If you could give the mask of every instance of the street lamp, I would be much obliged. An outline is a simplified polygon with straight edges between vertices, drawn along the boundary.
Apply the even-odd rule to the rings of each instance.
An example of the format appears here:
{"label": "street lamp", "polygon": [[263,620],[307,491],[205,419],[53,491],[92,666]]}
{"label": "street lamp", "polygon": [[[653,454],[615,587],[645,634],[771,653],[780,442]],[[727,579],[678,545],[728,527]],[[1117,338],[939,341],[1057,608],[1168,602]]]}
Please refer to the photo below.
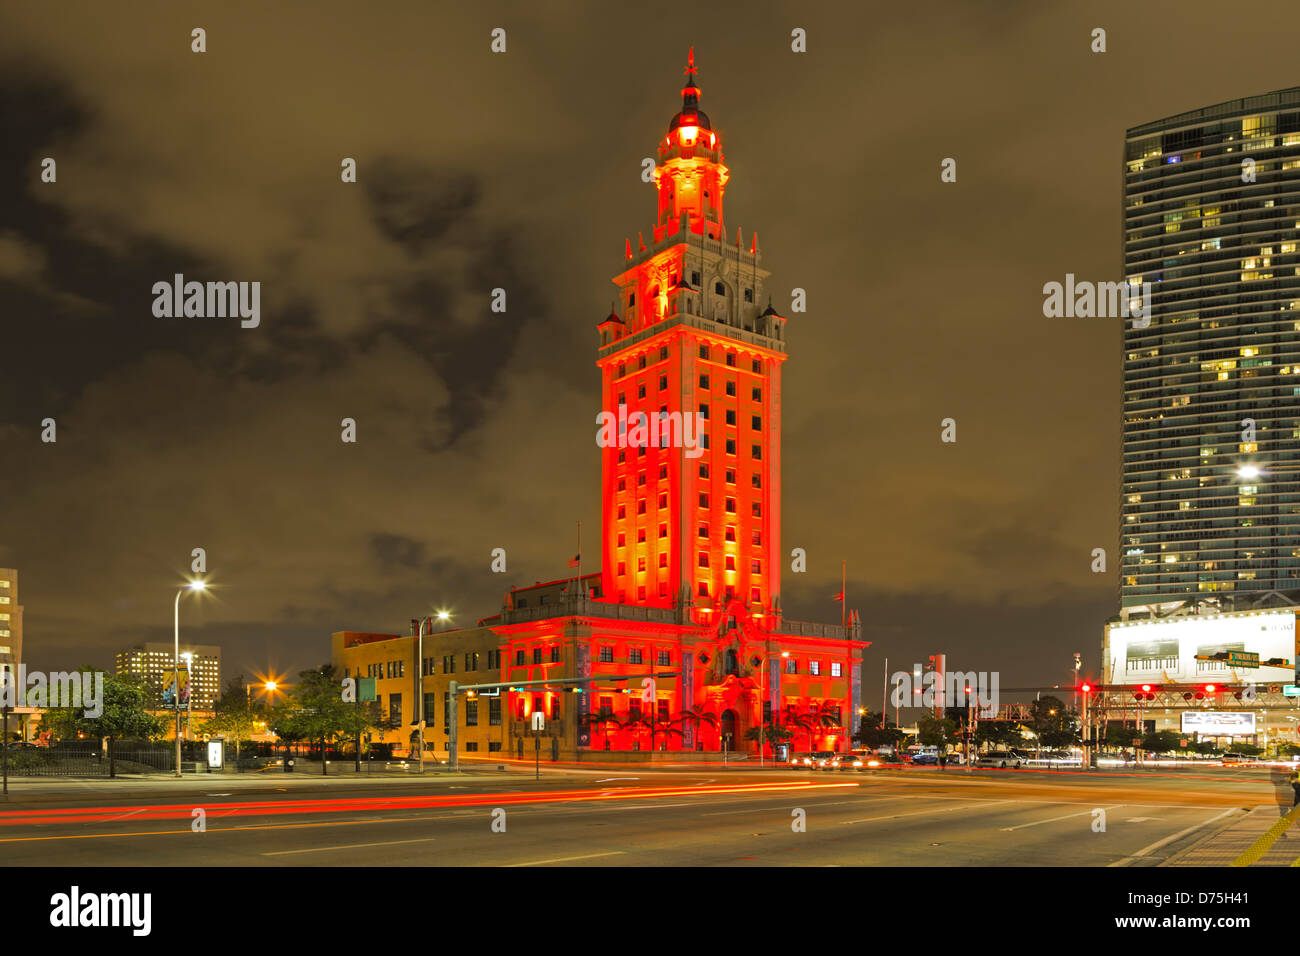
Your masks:
{"label": "street lamp", "polygon": [[[765,665],[775,652],[771,652],[762,656],[760,660],[761,674],[761,695],[759,713],[759,726],[758,747],[760,755],[760,767],[765,767],[764,740],[764,732],[763,705],[767,702],[766,683],[767,669]],[[790,657],[790,651],[781,651],[780,656],[785,659]]]}
{"label": "street lamp", "polygon": [[174,665],[173,669],[174,691],[173,703],[175,710],[175,765],[174,776],[181,777],[181,730],[179,700],[179,666],[180,662],[179,641],[179,602],[182,595],[187,591],[198,593],[204,591],[207,586],[202,579],[194,579],[177,591],[174,604]]}
{"label": "street lamp", "polygon": [[[423,698],[423,638],[427,625],[431,623],[431,618],[426,616],[420,620],[417,633],[417,659],[415,663],[414,674],[416,683],[414,700],[418,753],[418,773],[423,774],[424,751],[425,708]],[[438,622],[447,623],[451,617],[450,611],[441,608],[436,614]]]}

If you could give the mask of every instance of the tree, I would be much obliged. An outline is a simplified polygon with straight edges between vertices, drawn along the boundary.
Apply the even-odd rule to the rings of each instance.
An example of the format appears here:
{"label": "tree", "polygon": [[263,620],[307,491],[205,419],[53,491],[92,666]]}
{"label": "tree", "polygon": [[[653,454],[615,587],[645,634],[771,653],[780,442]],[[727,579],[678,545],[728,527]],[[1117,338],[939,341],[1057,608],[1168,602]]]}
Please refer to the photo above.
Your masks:
{"label": "tree", "polygon": [[702,742],[700,738],[700,725],[705,722],[715,729],[719,724],[719,719],[718,715],[706,709],[704,705],[696,704],[677,714],[677,720],[684,725],[688,723],[692,725],[694,730],[693,738],[696,742],[697,749],[703,749]]}
{"label": "tree", "polygon": [[[121,739],[151,739],[166,734],[167,720],[146,711],[150,701],[149,690],[142,678],[125,675],[104,675],[102,711],[99,717],[92,718],[85,716],[85,707],[64,707],[48,709],[42,719],[41,728],[52,731],[51,737],[59,740],[76,739],[82,733],[98,738],[108,738],[110,777],[115,777],[116,742]],[[95,673],[90,667],[82,667],[83,681]]]}
{"label": "tree", "polygon": [[290,690],[285,706],[277,711],[274,722],[275,732],[286,742],[297,740],[320,741],[322,773],[327,773],[326,742],[350,740],[370,726],[368,715],[354,704],[343,700],[342,685],[332,665],[327,664],[318,669],[301,672],[299,683]]}
{"label": "tree", "polygon": [[1179,750],[1180,736],[1172,731],[1158,731],[1144,735],[1142,745],[1143,749],[1157,753],[1165,753]]}
{"label": "tree", "polygon": [[935,717],[932,712],[927,711],[918,718],[918,739],[924,745],[945,748],[949,744],[955,741],[956,727],[953,721]]}
{"label": "tree", "polygon": [[1059,747],[1071,744],[1078,740],[1076,716],[1059,698],[1049,695],[1036,699],[1030,706],[1030,719],[1031,729],[1037,739],[1039,746]]}
{"label": "tree", "polygon": [[770,747],[775,752],[776,746],[790,740],[793,735],[791,731],[785,727],[772,721],[763,724],[751,726],[746,732],[745,739],[760,742],[764,746]]}
{"label": "tree", "polygon": [[235,743],[234,758],[238,768],[240,741],[252,738],[256,721],[265,710],[262,706],[251,701],[249,692],[241,676],[229,680],[222,694],[214,703],[214,717],[201,724],[201,732],[210,735],[219,735],[233,739]]}
{"label": "tree", "polygon": [[874,749],[878,749],[883,746],[890,745],[897,747],[904,734],[888,716],[883,717],[880,713],[867,712],[861,719],[858,730],[853,739],[862,745]]}

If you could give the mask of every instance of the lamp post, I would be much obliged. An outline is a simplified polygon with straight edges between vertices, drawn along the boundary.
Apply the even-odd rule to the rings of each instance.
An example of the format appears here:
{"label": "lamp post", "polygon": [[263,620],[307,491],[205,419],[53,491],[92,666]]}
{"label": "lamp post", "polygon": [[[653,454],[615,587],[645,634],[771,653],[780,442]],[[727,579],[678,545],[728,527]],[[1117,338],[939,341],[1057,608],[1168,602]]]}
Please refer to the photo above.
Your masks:
{"label": "lamp post", "polygon": [[[414,668],[416,684],[414,704],[417,729],[418,773],[422,774],[424,766],[424,733],[426,716],[423,700],[423,680],[424,676],[423,657],[423,638],[427,625],[432,622],[428,616],[421,618],[417,631],[417,660]],[[450,619],[450,612],[444,609],[437,612],[438,621],[445,623]]]}
{"label": "lamp post", "polygon": [[181,777],[181,723],[179,701],[179,666],[180,662],[179,641],[179,602],[181,597],[186,591],[201,592],[205,589],[206,585],[201,579],[195,579],[177,591],[174,604],[174,663],[173,670],[174,690],[173,703],[175,711],[175,763],[174,776]]}

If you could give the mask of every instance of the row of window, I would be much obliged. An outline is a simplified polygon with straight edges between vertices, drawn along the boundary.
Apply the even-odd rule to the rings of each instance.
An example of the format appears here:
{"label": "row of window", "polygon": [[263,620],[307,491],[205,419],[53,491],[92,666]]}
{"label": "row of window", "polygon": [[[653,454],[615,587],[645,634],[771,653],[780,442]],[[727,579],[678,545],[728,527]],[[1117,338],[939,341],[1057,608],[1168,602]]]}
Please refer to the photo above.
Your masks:
{"label": "row of window", "polygon": [[[724,541],[733,542],[737,540],[735,525],[727,525],[724,531]],[[703,539],[708,539],[710,535],[710,526],[707,522],[703,522],[698,525],[698,536]],[[754,528],[751,532],[751,544],[755,546],[762,546],[762,531]],[[663,539],[668,537],[668,524],[660,523],[658,527],[658,538]],[[618,548],[626,547],[626,533],[620,532],[616,540]],[[646,528],[638,529],[637,544],[646,543]]]}
{"label": "row of window", "polygon": [[[711,350],[709,345],[704,344],[699,346],[698,354],[701,359],[711,360]],[[736,367],[736,355],[734,351],[729,350],[725,352],[724,361],[726,365],[732,367]],[[763,374],[763,364],[761,359],[752,359],[751,367],[754,374]],[[637,370],[644,370],[648,365],[647,355],[643,354],[637,357]],[[617,369],[617,377],[622,378],[628,373],[627,362],[620,362]],[[669,350],[667,346],[661,346],[659,352],[657,361],[666,361],[669,356]]]}
{"label": "row of window", "polygon": [[[726,468],[724,474],[724,479],[727,484],[736,484],[736,468]],[[762,485],[761,473],[755,472],[751,476],[751,486],[757,489],[761,489]],[[710,478],[710,469],[708,464],[700,464],[699,469],[699,478],[704,479]],[[656,477],[660,480],[666,480],[668,476],[668,466],[664,463],[659,469]],[[641,470],[638,474],[637,483],[638,487],[647,485],[647,472]],[[620,477],[617,486],[619,491],[627,490],[626,477]]]}
{"label": "row of window", "polygon": [[[760,462],[763,458],[762,445],[758,443],[751,444],[750,459]],[[737,455],[737,440],[729,437],[725,442],[724,447],[725,453],[729,455]],[[710,449],[711,445],[710,435],[706,432],[700,436],[700,444],[703,449]],[[617,458],[618,463],[625,463],[627,459],[627,448],[619,448]],[[669,448],[670,436],[664,433],[661,437],[660,448]],[[637,457],[645,457],[648,445],[643,444],[637,446]]]}
{"label": "row of window", "polygon": [[[724,497],[724,507],[726,512],[732,514],[737,513],[736,499],[731,497]],[[702,491],[698,496],[698,507],[707,510],[710,506],[710,494]],[[751,516],[757,518],[762,516],[762,502],[751,502]],[[662,493],[658,500],[658,508],[662,510],[668,507],[667,493]],[[637,503],[637,515],[643,515],[647,513],[647,503],[642,500]],[[619,505],[617,509],[617,519],[624,519],[627,515],[627,505]]]}
{"label": "row of window", "polygon": [[[733,380],[726,380],[725,385],[725,396],[735,397],[737,393],[737,383]],[[665,373],[658,377],[658,391],[664,391],[668,390],[669,378]],[[706,390],[710,389],[710,376],[702,373],[698,378],[699,387]],[[762,388],[757,386],[751,388],[751,401],[762,402]],[[637,385],[637,399],[646,399],[647,391],[647,384],[642,382]],[[622,406],[627,405],[626,392],[619,392],[617,405]],[[667,411],[666,407],[660,410]]]}
{"label": "row of window", "polygon": [[[365,671],[365,677],[392,679],[405,677],[405,660],[395,660],[368,664]],[[442,655],[441,662],[441,671],[438,670],[437,659],[432,657],[423,658],[421,672],[424,677],[432,676],[438,673],[451,674],[456,672],[459,654]],[[482,656],[479,652],[466,652],[463,656],[463,665],[466,672],[479,670],[481,666]],[[501,661],[501,650],[491,649],[486,653],[486,669],[493,671],[499,669]],[[350,676],[350,668],[345,668],[345,677]]]}

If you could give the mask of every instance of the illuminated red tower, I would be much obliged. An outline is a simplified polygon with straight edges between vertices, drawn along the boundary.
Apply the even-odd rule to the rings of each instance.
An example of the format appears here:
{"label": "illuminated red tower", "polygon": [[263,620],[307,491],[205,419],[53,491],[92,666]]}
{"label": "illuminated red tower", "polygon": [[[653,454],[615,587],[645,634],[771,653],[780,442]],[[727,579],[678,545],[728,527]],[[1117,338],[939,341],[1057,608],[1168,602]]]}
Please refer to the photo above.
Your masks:
{"label": "illuminated red tower", "polygon": [[[605,600],[622,604],[700,609],[689,616],[703,623],[723,605],[742,605],[748,616],[779,615],[781,364],[785,360],[784,318],[763,303],[765,279],[756,232],[746,246],[739,228],[729,243],[722,205],[730,174],[724,162],[720,137],[700,105],[692,51],[687,64],[682,106],[660,142],[653,180],[657,193],[657,216],[647,247],[643,234],[625,244],[626,269],[612,279],[618,290],[615,309],[599,326],[603,410],[620,418],[619,442],[602,449],[603,566],[601,592]],[[637,425],[640,414],[661,424],[659,442],[638,442]]]}

